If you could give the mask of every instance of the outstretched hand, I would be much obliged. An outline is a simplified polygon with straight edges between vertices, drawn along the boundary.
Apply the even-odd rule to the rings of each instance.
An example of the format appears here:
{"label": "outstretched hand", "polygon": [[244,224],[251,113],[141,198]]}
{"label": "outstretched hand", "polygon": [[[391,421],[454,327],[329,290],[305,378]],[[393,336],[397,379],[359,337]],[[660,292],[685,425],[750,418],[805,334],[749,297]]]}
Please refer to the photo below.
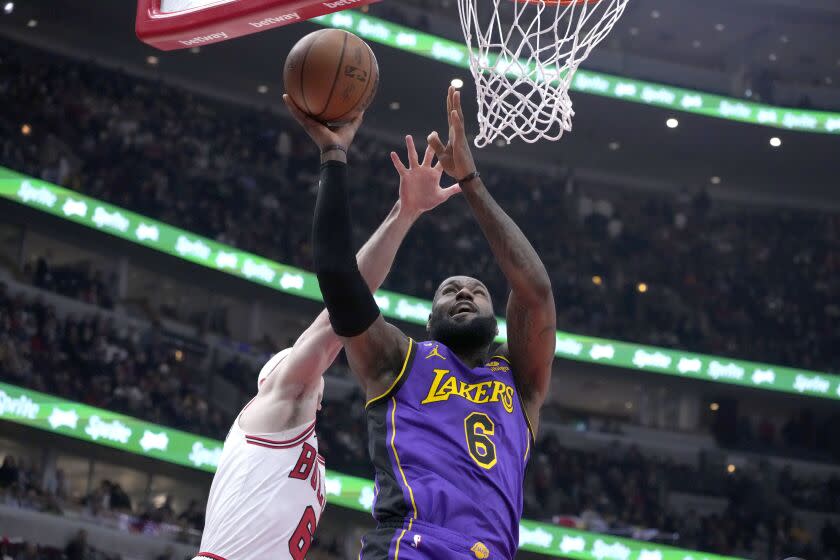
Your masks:
{"label": "outstretched hand", "polygon": [[456,180],[460,180],[476,170],[473,158],[465,132],[463,111],[461,106],[460,93],[456,88],[450,86],[447,96],[447,112],[449,128],[448,135],[448,142],[445,146],[436,131],[431,132],[427,139],[445,172]]}
{"label": "outstretched hand", "polygon": [[390,154],[393,164],[400,177],[399,193],[401,210],[409,212],[412,216],[416,217],[425,212],[433,209],[461,191],[461,187],[457,184],[446,188],[440,188],[440,181],[443,170],[443,166],[439,163],[433,166],[434,153],[431,146],[427,146],[423,161],[419,161],[417,152],[412,135],[407,135],[406,140],[407,155],[409,166],[405,166],[396,152]]}
{"label": "outstretched hand", "polygon": [[360,113],[349,122],[339,127],[333,129],[309,116],[300,109],[288,94],[284,94],[283,99],[288,109],[292,115],[323,153],[325,147],[337,145],[343,147],[346,151],[350,146],[363,120],[364,112]]}

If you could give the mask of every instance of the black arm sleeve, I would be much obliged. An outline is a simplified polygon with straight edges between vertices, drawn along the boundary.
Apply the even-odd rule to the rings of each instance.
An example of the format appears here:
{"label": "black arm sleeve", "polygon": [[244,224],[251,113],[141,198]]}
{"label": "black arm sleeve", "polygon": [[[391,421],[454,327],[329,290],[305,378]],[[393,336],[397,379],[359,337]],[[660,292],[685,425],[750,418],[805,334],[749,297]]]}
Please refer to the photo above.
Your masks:
{"label": "black arm sleeve", "polygon": [[329,161],[322,164],[313,225],[313,256],[316,273],[333,329],[341,337],[353,337],[364,333],[379,316],[380,311],[367,285],[358,268],[352,241],[352,231],[347,184],[348,180],[347,164],[335,161]]}

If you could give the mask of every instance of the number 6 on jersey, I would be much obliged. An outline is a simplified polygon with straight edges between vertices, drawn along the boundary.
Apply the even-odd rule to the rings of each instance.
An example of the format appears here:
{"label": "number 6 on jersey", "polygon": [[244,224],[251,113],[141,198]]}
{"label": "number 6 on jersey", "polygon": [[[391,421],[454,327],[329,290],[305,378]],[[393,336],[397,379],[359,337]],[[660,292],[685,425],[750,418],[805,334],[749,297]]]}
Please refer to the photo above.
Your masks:
{"label": "number 6 on jersey", "polygon": [[464,422],[466,439],[468,450],[471,457],[479,466],[485,469],[490,469],[497,463],[496,449],[491,437],[495,432],[495,426],[493,422],[487,414],[478,412],[474,412],[467,416]]}

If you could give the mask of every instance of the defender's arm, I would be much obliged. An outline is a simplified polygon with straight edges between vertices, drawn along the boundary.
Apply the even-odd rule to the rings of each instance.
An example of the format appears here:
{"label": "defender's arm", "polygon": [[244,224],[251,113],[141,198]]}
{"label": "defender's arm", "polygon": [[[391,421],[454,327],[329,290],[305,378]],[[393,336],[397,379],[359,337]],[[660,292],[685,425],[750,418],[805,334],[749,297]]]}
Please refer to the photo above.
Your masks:
{"label": "defender's arm", "polygon": [[[432,166],[433,152],[428,147],[422,164],[418,160],[412,136],[407,136],[406,140],[409,168],[405,167],[397,154],[392,151],[391,158],[400,179],[398,200],[382,224],[357,254],[358,269],[365,281],[369,292],[375,292],[387,276],[399,248],[407,233],[419,216],[441,204],[460,191],[460,187],[439,188],[441,168]],[[334,360],[341,347],[341,341],[331,327],[328,311],[324,311],[296,342],[290,355],[277,366],[278,371],[273,373],[280,381],[284,395],[294,395],[296,391],[288,388],[304,391],[318,381],[320,376]],[[334,155],[338,162],[344,159],[344,155],[339,149]],[[352,238],[348,231],[341,239],[347,241]]]}
{"label": "defender's arm", "polygon": [[352,232],[349,205],[347,167],[340,152],[334,153],[324,153],[313,225],[313,250],[316,271],[333,330],[342,340],[352,369],[359,378],[368,396],[375,397],[386,391],[392,379],[399,373],[399,366],[409,347],[409,338],[398,329],[384,320],[367,285],[360,274],[352,249]]}
{"label": "defender's arm", "polygon": [[[311,390],[334,361],[341,349],[342,343],[330,324],[329,312],[325,309],[301,335],[294,344],[291,351],[260,383],[262,391],[263,382],[269,382],[265,389],[281,387],[283,398],[294,399]],[[387,276],[394,261],[398,249],[417,217],[409,210],[405,210],[399,200],[384,221],[360,250],[357,257],[359,271],[370,291],[376,291]]]}

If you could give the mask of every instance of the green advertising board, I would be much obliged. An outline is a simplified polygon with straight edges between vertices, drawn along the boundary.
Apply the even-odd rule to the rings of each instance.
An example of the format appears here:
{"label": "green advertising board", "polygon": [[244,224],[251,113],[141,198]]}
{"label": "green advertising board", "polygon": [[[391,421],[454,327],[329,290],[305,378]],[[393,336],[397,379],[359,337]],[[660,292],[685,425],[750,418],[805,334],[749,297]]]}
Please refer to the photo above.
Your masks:
{"label": "green advertising board", "polygon": [[[145,422],[135,418],[0,382],[0,419],[138,455],[212,473],[217,469],[224,442]],[[524,520],[520,523],[520,545],[522,549],[551,556],[585,560],[737,560],[726,557],[678,549],[647,542],[613,537],[564,528],[553,525]],[[370,512],[374,499],[374,485],[372,481],[327,470],[325,488],[329,503],[359,511]]]}
{"label": "green advertising board", "polygon": [[[786,108],[751,102],[707,93],[586,70],[577,70],[570,90],[631,102],[722,119],[803,132],[830,134],[840,134],[840,113]],[[460,68],[469,68],[469,51],[465,44],[422,32],[356,11],[348,10],[315,18],[311,21],[321,25],[349,30],[367,40],[425,57]],[[506,65],[515,68],[529,68],[528,63],[524,61],[517,65]]]}
{"label": "green advertising board", "polygon": [[[315,274],[251,254],[84,195],[0,167],[0,196],[18,203],[158,251],[291,295],[317,301],[322,301]],[[567,359],[704,381],[730,384],[821,398],[840,400],[840,376],[816,371],[810,371],[722,357],[634,344],[558,331],[556,335],[556,356]],[[384,316],[424,326],[431,309],[431,301],[380,289],[374,296]],[[506,340],[506,323],[499,319],[499,342]]]}

